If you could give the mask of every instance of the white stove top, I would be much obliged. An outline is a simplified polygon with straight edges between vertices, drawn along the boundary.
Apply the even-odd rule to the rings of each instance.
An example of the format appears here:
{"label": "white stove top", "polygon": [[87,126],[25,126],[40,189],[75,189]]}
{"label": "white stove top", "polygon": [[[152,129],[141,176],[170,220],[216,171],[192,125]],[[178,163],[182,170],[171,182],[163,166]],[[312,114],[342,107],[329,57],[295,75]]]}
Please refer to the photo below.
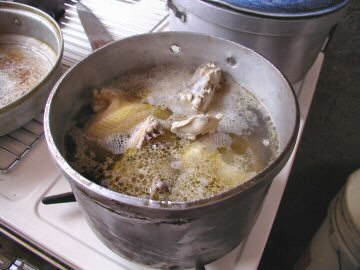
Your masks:
{"label": "white stove top", "polygon": [[[100,242],[87,224],[81,210],[76,202],[51,205],[43,205],[40,200],[44,197],[70,191],[69,185],[61,175],[60,171],[54,164],[47,149],[44,137],[38,144],[15,169],[6,174],[0,174],[0,223],[49,255],[73,268],[80,269],[149,269],[143,266],[127,261],[114,253]],[[306,119],[323,60],[323,54],[320,54],[316,62],[304,80],[295,87],[298,94],[301,111],[300,133],[294,152],[287,165],[278,176],[274,179],[256,222],[246,239],[235,249],[224,257],[213,263],[206,266],[206,270],[227,269],[257,269],[273,223],[291,168]],[[71,22],[79,28],[79,22],[71,3],[67,7],[67,17],[62,23],[65,43],[64,66],[70,66],[72,62],[80,60],[81,56],[90,52],[90,47],[87,43],[86,36],[80,41],[75,38],[77,34],[72,32],[74,27],[68,28]],[[143,32],[149,32],[158,26],[159,17],[166,17],[166,9],[160,7],[165,5],[165,1],[156,1],[159,5],[158,9],[152,5],[151,12],[157,13],[155,20],[152,14],[153,25],[148,29],[142,29]],[[83,2],[91,7],[92,1]],[[110,1],[103,2],[109,4],[114,2]],[[115,3],[120,6],[121,0]],[[136,3],[142,3],[137,1],[129,1]],[[75,60],[74,54],[78,56]]]}

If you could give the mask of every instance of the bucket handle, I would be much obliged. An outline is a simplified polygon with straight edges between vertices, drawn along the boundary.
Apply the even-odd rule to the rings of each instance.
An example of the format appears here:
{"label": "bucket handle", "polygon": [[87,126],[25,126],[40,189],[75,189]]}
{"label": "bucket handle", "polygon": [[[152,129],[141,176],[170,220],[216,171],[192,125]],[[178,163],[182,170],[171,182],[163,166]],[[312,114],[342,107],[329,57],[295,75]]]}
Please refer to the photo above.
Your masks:
{"label": "bucket handle", "polygon": [[185,23],[186,21],[186,14],[184,12],[180,11],[178,7],[171,1],[173,0],[167,0],[167,4],[168,8],[172,10],[174,13],[175,17],[179,18],[181,21]]}

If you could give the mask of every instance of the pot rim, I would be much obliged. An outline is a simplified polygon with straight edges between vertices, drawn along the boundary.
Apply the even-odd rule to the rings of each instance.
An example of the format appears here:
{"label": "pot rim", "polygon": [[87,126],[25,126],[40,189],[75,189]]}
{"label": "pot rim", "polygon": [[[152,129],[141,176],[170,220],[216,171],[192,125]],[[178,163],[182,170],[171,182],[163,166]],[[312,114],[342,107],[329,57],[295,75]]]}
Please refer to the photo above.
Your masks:
{"label": "pot rim", "polygon": [[322,8],[315,9],[311,9],[300,11],[300,9],[295,9],[294,7],[294,12],[286,11],[282,10],[280,7],[276,6],[269,7],[268,9],[259,9],[248,7],[247,8],[246,4],[240,5],[232,4],[228,2],[224,1],[216,0],[207,0],[206,2],[214,5],[218,5],[236,12],[243,12],[247,13],[251,15],[264,16],[273,18],[296,19],[312,17],[318,16],[322,16],[330,13],[335,12],[346,6],[350,0],[343,0],[339,1],[332,6],[325,6]]}
{"label": "pot rim", "polygon": [[35,15],[43,21],[46,21],[53,29],[56,35],[59,48],[56,52],[54,49],[56,56],[56,60],[47,74],[35,85],[25,94],[15,100],[0,108],[0,114],[8,112],[15,109],[27,100],[43,89],[50,77],[54,75],[57,71],[57,67],[61,64],[62,57],[64,49],[64,45],[63,36],[60,28],[56,21],[50,16],[46,13],[41,10],[34,7],[19,3],[11,2],[0,1],[0,9],[9,10],[13,10],[23,12],[28,12]]}
{"label": "pot rim", "polygon": [[[283,74],[271,63],[265,58],[251,49],[237,43],[220,38],[215,37],[204,34],[185,32],[170,31],[166,32],[150,33],[133,36],[115,41],[110,43],[88,55],[62,75],[53,88],[49,96],[45,107],[44,116],[44,126],[45,136],[49,150],[56,163],[68,177],[67,179],[75,182],[87,191],[116,202],[133,206],[161,210],[160,209],[173,211],[186,210],[208,206],[233,197],[246,190],[250,189],[252,186],[259,185],[267,179],[271,179],[277,175],[287,162],[295,145],[298,133],[300,122],[300,111],[298,101],[293,87]],[[50,120],[51,108],[52,102],[60,85],[67,75],[85,60],[91,57],[96,57],[98,51],[107,50],[118,43],[125,42],[130,39],[138,39],[147,36],[154,36],[171,35],[175,33],[178,35],[197,36],[202,36],[206,38],[213,38],[234,44],[236,46],[240,46],[251,52],[256,54],[274,68],[284,81],[285,80],[291,92],[295,108],[295,121],[290,138],[283,150],[272,162],[259,173],[242,184],[232,188],[224,192],[198,200],[186,202],[158,201],[123,194],[104,187],[89,180],[73,169],[63,156],[56,145],[53,138],[51,129]]]}
{"label": "pot rim", "polygon": [[[339,8],[327,13],[319,15],[286,17],[287,16],[270,16],[259,14],[255,14],[243,11],[234,10],[223,5],[215,5],[211,2],[199,0],[170,0],[183,15],[191,14],[211,24],[228,29],[256,35],[280,37],[287,36],[287,37],[311,35],[317,34],[328,30],[339,21],[342,16],[346,13],[347,2]],[[173,10],[170,10],[170,16],[176,16]],[[185,24],[191,25],[191,22],[185,21]]]}

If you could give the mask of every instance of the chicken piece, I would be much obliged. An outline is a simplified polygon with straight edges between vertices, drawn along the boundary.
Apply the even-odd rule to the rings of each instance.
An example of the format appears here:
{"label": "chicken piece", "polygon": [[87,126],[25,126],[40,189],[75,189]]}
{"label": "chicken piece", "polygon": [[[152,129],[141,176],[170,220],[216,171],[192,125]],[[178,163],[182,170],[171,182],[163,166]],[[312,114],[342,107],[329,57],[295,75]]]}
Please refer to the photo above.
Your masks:
{"label": "chicken piece", "polygon": [[96,113],[95,117],[88,122],[85,128],[85,134],[92,139],[99,139],[101,140],[109,136],[116,134],[123,134],[128,132],[138,124],[152,114],[154,108],[152,105],[140,103],[129,99],[118,91],[107,89],[103,89],[99,91],[95,90],[93,94],[93,101],[92,105],[93,109]]}
{"label": "chicken piece", "polygon": [[206,112],[212,100],[215,91],[220,81],[221,77],[221,69],[217,67],[212,63],[208,63],[204,65],[201,65],[195,72],[188,85],[190,90],[190,93],[180,93],[180,99],[184,101],[191,102],[193,110],[197,112]]}
{"label": "chicken piece", "polygon": [[94,112],[99,112],[105,109],[113,102],[113,103],[117,102],[117,106],[121,101],[124,101],[124,99],[119,98],[120,94],[114,90],[108,89],[109,88],[105,88],[100,90],[95,89],[93,92],[92,109],[93,107]]}
{"label": "chicken piece", "polygon": [[195,115],[185,120],[181,121],[176,121],[172,123],[171,127],[171,131],[180,137],[185,138],[191,140],[195,140],[197,135],[201,135],[215,132],[218,126],[220,121],[224,116],[221,114],[217,114],[216,116],[201,114],[199,115]]}
{"label": "chicken piece", "polygon": [[159,136],[163,134],[163,132],[159,123],[153,116],[149,116],[141,123],[136,127],[134,132],[130,138],[127,147],[129,148],[133,148],[140,149],[145,141],[148,141]]}

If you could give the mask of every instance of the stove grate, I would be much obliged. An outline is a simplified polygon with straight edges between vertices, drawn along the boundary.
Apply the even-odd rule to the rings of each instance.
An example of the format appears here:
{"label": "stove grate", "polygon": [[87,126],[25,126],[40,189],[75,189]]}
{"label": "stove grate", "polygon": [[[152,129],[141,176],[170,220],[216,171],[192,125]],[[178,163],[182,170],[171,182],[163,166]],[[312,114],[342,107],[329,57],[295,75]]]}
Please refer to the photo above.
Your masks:
{"label": "stove grate", "polygon": [[[155,0],[151,1],[145,0],[105,0],[101,1],[95,0],[81,0],[81,2],[90,8],[113,36],[114,40],[138,34],[161,31],[167,24],[168,12],[166,6],[166,0]],[[0,137],[0,173],[9,173],[23,159],[43,136],[43,112],[39,116],[14,132]],[[76,9],[76,0],[65,0],[65,14],[60,20],[60,26],[63,32],[64,44],[64,52],[62,62],[63,73],[64,72],[91,52],[91,48],[81,24]]]}
{"label": "stove grate", "polygon": [[42,113],[34,119],[26,124],[22,127],[4,136],[0,136],[0,173],[6,173],[15,167],[18,163],[37,143],[43,136],[43,113]]}

